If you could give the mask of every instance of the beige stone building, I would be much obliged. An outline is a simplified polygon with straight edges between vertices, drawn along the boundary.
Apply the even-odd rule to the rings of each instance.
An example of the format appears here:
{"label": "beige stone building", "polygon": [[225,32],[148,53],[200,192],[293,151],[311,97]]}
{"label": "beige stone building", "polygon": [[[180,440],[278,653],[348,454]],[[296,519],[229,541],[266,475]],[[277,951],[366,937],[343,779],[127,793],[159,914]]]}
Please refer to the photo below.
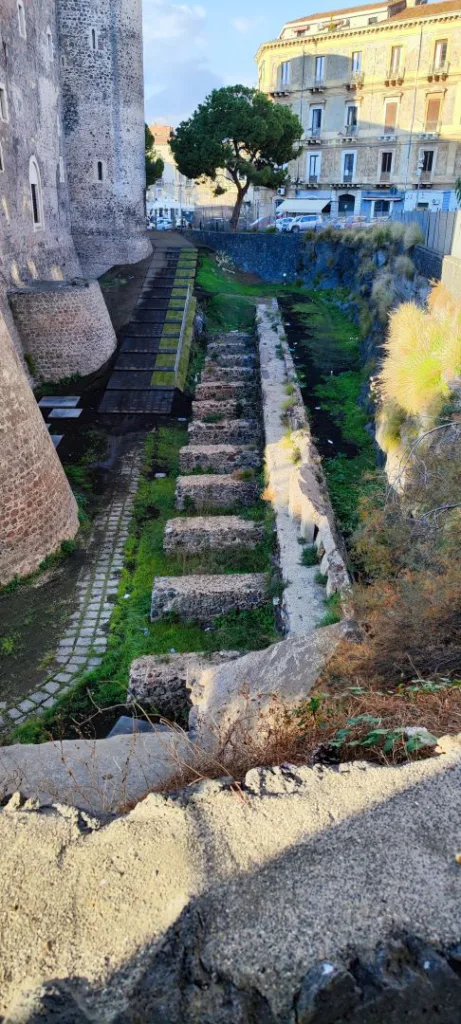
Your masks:
{"label": "beige stone building", "polygon": [[[188,179],[178,171],[169,143],[174,130],[171,126],[151,124],[150,128],[155,139],[155,152],[164,160],[164,171],[161,179],[148,190],[148,206],[153,203],[155,209],[175,212],[181,208],[186,211],[212,208],[233,210],[237,194],[235,184],[225,171],[219,172],[215,183],[209,180],[201,182]],[[214,194],[217,185],[226,190],[219,195]]]}
{"label": "beige stone building", "polygon": [[290,182],[285,195],[310,198],[312,208],[373,216],[390,213],[394,201],[409,209],[456,209],[455,180],[461,176],[461,1],[455,0],[428,4],[407,0],[396,0],[306,16],[285,24],[278,39],[263,43],[257,54],[259,88],[279,103],[288,105],[300,116],[304,129],[301,155],[290,167]]}

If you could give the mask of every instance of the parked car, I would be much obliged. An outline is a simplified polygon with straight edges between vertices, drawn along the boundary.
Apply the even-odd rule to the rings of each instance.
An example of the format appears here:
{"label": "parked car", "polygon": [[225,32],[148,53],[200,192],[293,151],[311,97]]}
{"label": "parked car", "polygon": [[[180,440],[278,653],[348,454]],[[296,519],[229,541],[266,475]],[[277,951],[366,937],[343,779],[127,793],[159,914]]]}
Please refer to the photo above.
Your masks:
{"label": "parked car", "polygon": [[280,232],[287,232],[291,230],[291,226],[295,218],[292,216],[282,216],[276,219],[275,226],[276,230]]}
{"label": "parked car", "polygon": [[164,217],[158,217],[155,222],[155,229],[158,231],[165,231],[173,229],[173,223],[171,219]]}
{"label": "parked car", "polygon": [[310,229],[319,230],[325,225],[322,216],[319,214],[307,214],[305,215],[295,217],[289,229],[293,233],[299,233]]}

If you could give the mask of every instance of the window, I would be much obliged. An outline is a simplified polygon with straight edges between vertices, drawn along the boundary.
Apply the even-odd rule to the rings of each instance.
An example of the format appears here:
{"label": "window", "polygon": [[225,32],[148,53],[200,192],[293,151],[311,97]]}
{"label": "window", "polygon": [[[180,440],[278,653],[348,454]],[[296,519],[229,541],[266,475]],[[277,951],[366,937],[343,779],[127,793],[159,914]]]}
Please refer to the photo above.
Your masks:
{"label": "window", "polygon": [[95,28],[91,28],[90,36],[91,42],[91,47],[94,52],[98,49],[98,34],[96,29]]}
{"label": "window", "polygon": [[3,152],[1,142],[0,145],[0,173],[3,173],[4,171],[4,165]]}
{"label": "window", "polygon": [[373,16],[368,18],[368,25],[373,25],[377,24],[378,20],[377,16]]}
{"label": "window", "polygon": [[17,7],[18,13],[19,33],[22,38],[26,39],[26,25],[24,4],[22,0],[18,0]]}
{"label": "window", "polygon": [[103,161],[99,160],[97,163],[96,169],[97,175],[97,179],[100,183],[104,181],[104,166]]}
{"label": "window", "polygon": [[258,83],[260,90],[264,82],[265,74],[265,61],[263,61],[260,66],[259,70],[259,74]]}
{"label": "window", "polygon": [[390,174],[392,169],[393,153],[388,151],[381,154],[381,172],[385,174]]}
{"label": "window", "polygon": [[280,83],[282,87],[289,85],[290,81],[290,72],[291,68],[290,66],[290,62],[282,62],[280,69]]}
{"label": "window", "polygon": [[345,182],[352,182],[354,174],[355,168],[356,153],[351,152],[343,154],[343,175],[342,180]]}
{"label": "window", "polygon": [[428,175],[432,173],[434,165],[434,150],[423,150],[420,159],[419,164],[419,168],[423,174],[427,174]]}
{"label": "window", "polygon": [[47,56],[49,61],[54,61],[54,51],[52,35],[50,28],[48,28],[46,34]]}
{"label": "window", "polygon": [[398,100],[388,100],[385,104],[384,126],[387,131],[394,131],[397,123],[398,105]]}
{"label": "window", "polygon": [[352,54],[352,71],[357,73],[361,71],[362,67],[362,51],[354,51]]}
{"label": "window", "polygon": [[321,156],[318,152],[314,154],[308,154],[308,178],[310,183],[316,183],[318,180],[320,172]]}
{"label": "window", "polygon": [[398,73],[401,67],[402,61],[402,46],[393,46],[391,50],[390,69],[390,73],[394,75]]}
{"label": "window", "polygon": [[388,215],[390,212],[390,204],[389,200],[376,200],[374,204],[374,215],[375,217]]}
{"label": "window", "polygon": [[441,104],[441,97],[438,96],[434,97],[428,97],[427,102],[425,124],[425,130],[428,132],[434,132],[438,130]]}
{"label": "window", "polygon": [[4,86],[0,84],[0,120],[7,122],[9,118],[8,113],[8,102],[6,90]]}
{"label": "window", "polygon": [[357,105],[353,104],[349,104],[346,108],[346,128],[356,128],[358,120],[358,109]]}
{"label": "window", "polygon": [[317,56],[315,59],[315,82],[322,82],[325,77],[325,56]]}
{"label": "window", "polygon": [[322,123],[323,110],[322,107],[312,107],[311,110],[311,132],[313,137],[320,135]]}
{"label": "window", "polygon": [[441,69],[445,65],[447,56],[448,42],[447,38],[442,40],[438,40],[435,45],[434,58],[434,69]]}
{"label": "window", "polygon": [[29,166],[29,179],[31,195],[34,228],[43,226],[43,216],[42,193],[40,173],[36,158],[31,158]]}

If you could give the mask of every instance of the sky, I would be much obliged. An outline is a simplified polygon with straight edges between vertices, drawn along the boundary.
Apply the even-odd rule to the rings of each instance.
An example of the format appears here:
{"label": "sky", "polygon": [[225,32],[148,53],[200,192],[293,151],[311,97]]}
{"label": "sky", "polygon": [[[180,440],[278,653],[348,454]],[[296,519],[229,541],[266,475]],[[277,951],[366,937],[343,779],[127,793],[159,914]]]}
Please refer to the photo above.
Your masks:
{"label": "sky", "polygon": [[172,3],[167,0],[143,0],[144,22],[146,119],[149,123],[158,122],[174,126],[191,115],[197,106],[213,88],[234,84],[256,85],[256,67],[254,56],[261,42],[278,37],[284,22],[313,13],[350,6],[351,0],[278,0],[206,0],[202,3]]}

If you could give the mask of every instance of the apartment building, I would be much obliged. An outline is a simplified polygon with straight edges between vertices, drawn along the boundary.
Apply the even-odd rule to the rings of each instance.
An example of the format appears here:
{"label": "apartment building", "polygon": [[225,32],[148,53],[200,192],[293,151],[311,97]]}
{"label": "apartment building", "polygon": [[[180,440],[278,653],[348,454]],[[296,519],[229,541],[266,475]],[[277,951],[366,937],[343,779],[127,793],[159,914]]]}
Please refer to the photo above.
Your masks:
{"label": "apartment building", "polygon": [[290,106],[299,116],[304,128],[300,157],[290,167],[290,181],[285,196],[310,199],[309,208],[334,213],[358,213],[373,217],[388,214],[395,202],[407,209],[447,210],[456,208],[455,181],[461,177],[461,0],[446,0],[430,4],[413,0],[397,0],[393,2],[369,4],[321,14],[311,14],[285,24],[278,39],[262,44],[257,54],[259,88],[276,102]]}

